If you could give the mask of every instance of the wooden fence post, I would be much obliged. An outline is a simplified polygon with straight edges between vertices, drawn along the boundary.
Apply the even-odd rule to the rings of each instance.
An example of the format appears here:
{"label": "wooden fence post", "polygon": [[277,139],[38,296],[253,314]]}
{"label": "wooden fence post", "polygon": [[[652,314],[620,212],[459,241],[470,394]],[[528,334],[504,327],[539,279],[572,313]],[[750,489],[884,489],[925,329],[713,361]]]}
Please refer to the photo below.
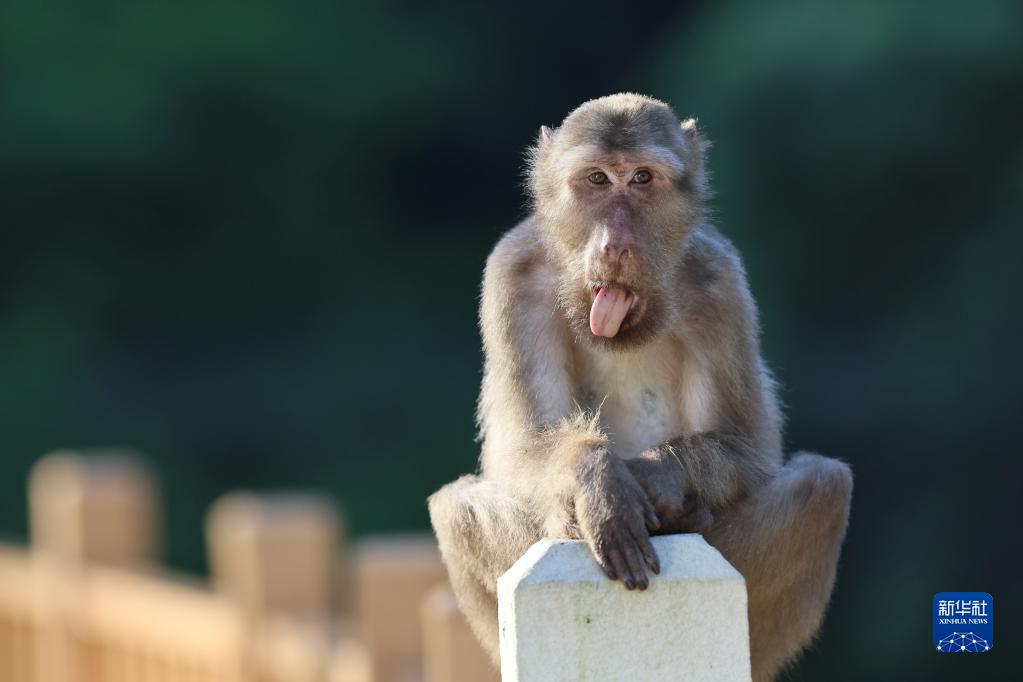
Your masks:
{"label": "wooden fence post", "polygon": [[367,649],[370,657],[373,682],[420,682],[422,674],[422,637],[419,608],[424,595],[433,587],[446,581],[446,574],[434,539],[430,536],[389,536],[364,540],[356,547],[356,615],[360,639]]}
{"label": "wooden fence post", "polygon": [[99,451],[83,456],[71,451],[58,451],[41,458],[34,466],[29,479],[30,526],[33,549],[60,560],[75,563],[96,562],[128,567],[136,567],[155,561],[159,540],[159,503],[155,484],[147,472],[129,452]]}
{"label": "wooden fence post", "polygon": [[212,578],[218,591],[235,599],[254,623],[274,614],[326,627],[332,619],[342,529],[337,510],[327,498],[311,494],[283,494],[263,495],[241,492],[224,494],[214,502],[206,519],[206,536]]}
{"label": "wooden fence post", "polygon": [[61,451],[44,456],[33,467],[29,481],[29,515],[37,598],[35,618],[38,628],[35,644],[35,668],[40,682],[78,682],[83,671],[93,665],[78,620],[82,615],[82,573],[86,564],[94,562],[127,567],[138,567],[154,562],[158,544],[158,505],[155,485],[143,467],[128,453],[113,451],[97,451],[84,456],[72,451]]}
{"label": "wooden fence post", "polygon": [[471,630],[465,616],[459,609],[453,592],[447,584],[435,586],[424,598],[421,607],[421,625],[423,632],[423,650],[424,682],[499,682],[500,676]]}
{"label": "wooden fence post", "polygon": [[243,612],[248,630],[247,667],[253,680],[270,682],[323,682],[328,676],[331,642],[334,632],[337,568],[340,557],[342,526],[337,509],[326,497],[312,494],[259,494],[236,492],[223,495],[212,504],[205,526],[211,573],[217,591],[231,598]]}

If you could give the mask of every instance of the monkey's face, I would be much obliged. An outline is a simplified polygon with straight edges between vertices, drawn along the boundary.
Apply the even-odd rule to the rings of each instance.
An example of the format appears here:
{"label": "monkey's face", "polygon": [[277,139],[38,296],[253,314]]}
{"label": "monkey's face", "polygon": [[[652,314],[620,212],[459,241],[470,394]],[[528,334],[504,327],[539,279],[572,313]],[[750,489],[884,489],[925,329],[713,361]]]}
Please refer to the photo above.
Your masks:
{"label": "monkey's face", "polygon": [[572,150],[564,156],[570,161],[553,209],[540,215],[549,252],[561,271],[558,302],[578,336],[610,349],[624,349],[651,339],[673,318],[675,297],[670,295],[682,260],[686,238],[698,214],[698,203],[688,190],[680,162],[664,149],[613,151],[591,147]]}
{"label": "monkey's face", "polygon": [[563,286],[566,308],[578,327],[585,318],[590,335],[618,347],[650,338],[665,321],[667,292],[689,225],[688,221],[680,220],[679,196],[671,167],[653,154],[633,153],[590,155],[568,179],[567,186],[576,219],[566,226],[567,240],[581,254],[582,268],[576,277],[568,277]]}
{"label": "monkey's face", "polygon": [[702,170],[705,145],[692,118],[682,123],[665,103],[629,93],[589,101],[570,114],[556,132],[544,127],[530,157],[530,189],[549,259],[560,269],[558,303],[578,336],[609,349],[624,349],[651,339],[674,319],[678,278],[688,234],[701,214],[705,186]]}

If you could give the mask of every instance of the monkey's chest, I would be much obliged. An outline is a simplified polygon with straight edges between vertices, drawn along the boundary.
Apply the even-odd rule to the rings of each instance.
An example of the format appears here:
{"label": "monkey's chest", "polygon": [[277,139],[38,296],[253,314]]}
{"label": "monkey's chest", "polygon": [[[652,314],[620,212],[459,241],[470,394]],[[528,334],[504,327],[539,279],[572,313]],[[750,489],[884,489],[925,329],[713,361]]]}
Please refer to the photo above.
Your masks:
{"label": "monkey's chest", "polygon": [[679,400],[679,385],[677,374],[649,355],[609,354],[596,351],[583,352],[576,359],[576,401],[589,411],[599,412],[599,420],[602,428],[611,440],[613,452],[624,458],[630,458],[681,434],[683,423]]}

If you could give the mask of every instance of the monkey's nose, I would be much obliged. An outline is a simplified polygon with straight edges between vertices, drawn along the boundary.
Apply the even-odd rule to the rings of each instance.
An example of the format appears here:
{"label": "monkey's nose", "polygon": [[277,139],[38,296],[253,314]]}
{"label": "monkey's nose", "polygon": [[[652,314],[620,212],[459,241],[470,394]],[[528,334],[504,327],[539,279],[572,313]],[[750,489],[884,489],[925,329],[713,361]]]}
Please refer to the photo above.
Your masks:
{"label": "monkey's nose", "polygon": [[631,257],[631,252],[629,248],[624,247],[620,247],[610,243],[606,243],[603,248],[603,253],[606,259],[610,262],[617,263],[621,263]]}

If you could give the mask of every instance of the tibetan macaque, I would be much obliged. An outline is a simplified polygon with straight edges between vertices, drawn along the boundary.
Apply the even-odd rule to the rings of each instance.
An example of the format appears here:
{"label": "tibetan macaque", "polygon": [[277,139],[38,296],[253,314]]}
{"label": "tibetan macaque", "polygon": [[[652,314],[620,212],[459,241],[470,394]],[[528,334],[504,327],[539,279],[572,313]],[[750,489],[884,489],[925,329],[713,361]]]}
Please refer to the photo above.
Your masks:
{"label": "tibetan macaque", "polygon": [[707,219],[706,142],[693,119],[680,121],[666,103],[633,94],[618,94],[587,102],[571,113],[555,131],[544,127],[529,154],[528,183],[533,213],[501,239],[486,262],[479,317],[486,359],[477,415],[482,446],[480,474],[463,476],[429,498],[430,516],[459,602],[486,649],[498,660],[496,579],[541,537],[584,539],[602,571],[628,589],[645,589],[660,566],[649,535],[699,531],[747,578],[753,680],[769,680],[811,640],[821,623],[832,590],[849,511],[853,479],[847,464],[807,452],[784,458],[777,387],[760,354],[757,314],[738,252]]}

